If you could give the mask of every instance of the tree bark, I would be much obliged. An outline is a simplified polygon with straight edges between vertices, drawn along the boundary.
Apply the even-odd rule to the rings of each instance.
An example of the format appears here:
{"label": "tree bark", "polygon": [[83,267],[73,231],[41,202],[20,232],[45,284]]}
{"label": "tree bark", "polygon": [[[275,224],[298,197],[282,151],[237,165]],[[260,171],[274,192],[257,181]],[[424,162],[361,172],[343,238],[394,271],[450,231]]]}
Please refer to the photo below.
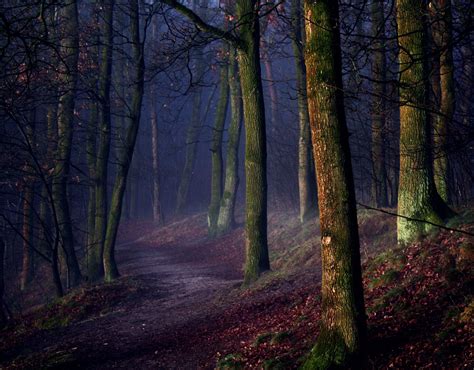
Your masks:
{"label": "tree bark", "polygon": [[220,68],[220,96],[217,107],[213,131],[211,149],[211,160],[212,164],[211,175],[211,198],[208,213],[208,230],[209,236],[213,237],[217,235],[218,229],[218,224],[219,211],[223,190],[223,169],[222,146],[223,134],[227,113],[229,97],[229,70],[227,57],[228,47],[229,46],[225,45],[222,53],[226,58],[221,62],[224,63]]}
{"label": "tree bark", "polygon": [[242,99],[238,71],[238,67],[236,61],[236,48],[230,45],[229,60],[229,68],[228,79],[230,94],[231,112],[232,116],[229,128],[226,164],[225,182],[224,189],[220,205],[219,215],[217,223],[218,225],[218,234],[223,234],[228,232],[235,224],[234,217],[234,213],[238,187],[239,183],[239,173],[238,175],[239,160],[238,156],[241,133],[242,121]]}
{"label": "tree bark", "polygon": [[260,62],[259,39],[260,35],[259,26],[259,19],[257,9],[259,1],[251,0],[239,0],[236,4],[238,18],[240,22],[239,33],[243,44],[238,50],[238,54],[241,82],[246,140],[245,157],[246,192],[246,257],[244,269],[244,286],[258,279],[261,273],[270,269],[268,250],[267,229],[267,158],[266,137],[265,114]]}
{"label": "tree bark", "polygon": [[128,173],[132,159],[139,126],[141,114],[141,109],[144,90],[144,70],[145,70],[143,46],[140,39],[139,4],[138,0],[134,0],[130,2],[130,27],[131,31],[130,38],[132,44],[133,58],[135,66],[133,80],[134,84],[129,119],[129,123],[124,141],[124,146],[118,157],[118,164],[108,217],[106,235],[104,246],[103,258],[104,268],[104,279],[108,282],[113,280],[119,276],[119,273],[115,259],[115,246],[118,228],[122,211],[123,197],[125,191]]}
{"label": "tree bark", "polygon": [[[452,213],[437,192],[433,177],[433,170],[429,150],[429,116],[425,108],[429,105],[426,82],[429,78],[426,66],[426,54],[427,38],[424,1],[420,0],[397,0],[397,22],[398,30],[400,78],[400,172],[398,202],[398,213],[403,216],[416,218],[439,224]],[[400,244],[410,243],[421,235],[430,231],[434,227],[426,223],[411,221],[405,218],[399,217],[397,224],[397,237]]]}
{"label": "tree bark", "polygon": [[322,313],[320,334],[310,355],[303,367],[307,369],[350,368],[362,368],[365,361],[366,326],[362,282],[355,194],[349,145],[349,135],[346,124],[343,96],[341,50],[339,27],[338,3],[331,0],[305,0],[306,37],[306,66],[308,75],[307,90],[311,130],[316,168],[318,176],[318,190],[321,236],[322,276]]}
{"label": "tree bark", "polygon": [[71,0],[60,9],[60,15],[62,20],[60,46],[61,63],[59,76],[60,84],[59,90],[60,95],[57,113],[58,141],[52,188],[60,231],[62,248],[65,254],[68,272],[68,282],[71,287],[77,286],[82,281],[82,277],[74,246],[71,218],[67,193],[67,183],[69,178],[73,131],[75,99],[79,50],[79,37],[77,1]]}

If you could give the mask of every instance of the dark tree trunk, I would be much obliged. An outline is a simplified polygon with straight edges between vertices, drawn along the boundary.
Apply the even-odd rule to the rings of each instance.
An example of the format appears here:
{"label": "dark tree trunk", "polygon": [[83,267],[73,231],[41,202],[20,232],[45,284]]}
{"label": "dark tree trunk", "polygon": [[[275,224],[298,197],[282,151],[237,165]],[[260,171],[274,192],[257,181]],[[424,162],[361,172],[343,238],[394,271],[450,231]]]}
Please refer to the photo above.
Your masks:
{"label": "dark tree trunk", "polygon": [[110,209],[108,216],[107,226],[103,257],[105,281],[111,281],[118,277],[119,273],[115,259],[115,246],[118,228],[122,211],[123,197],[125,191],[128,173],[132,159],[140,121],[142,102],[144,90],[144,52],[140,37],[139,4],[138,0],[130,1],[130,15],[131,33],[130,37],[132,45],[134,68],[133,83],[134,81],[130,115],[128,126],[124,140],[124,146],[119,154],[115,183],[112,194]]}

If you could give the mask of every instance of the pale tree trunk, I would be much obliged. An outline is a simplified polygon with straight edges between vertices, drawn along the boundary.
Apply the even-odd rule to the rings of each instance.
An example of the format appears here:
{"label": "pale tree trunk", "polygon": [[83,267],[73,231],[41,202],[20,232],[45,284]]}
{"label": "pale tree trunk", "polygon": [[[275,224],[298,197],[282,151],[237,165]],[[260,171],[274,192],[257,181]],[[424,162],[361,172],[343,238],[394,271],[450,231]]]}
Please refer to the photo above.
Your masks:
{"label": "pale tree trunk", "polygon": [[104,277],[105,281],[111,281],[118,277],[119,273],[115,259],[115,246],[118,228],[122,211],[123,197],[126,186],[128,173],[132,159],[139,126],[141,114],[141,109],[144,90],[144,52],[140,37],[139,6],[138,0],[130,1],[130,38],[132,45],[134,67],[132,100],[130,110],[128,126],[124,140],[124,145],[117,159],[118,163],[115,181],[111,199],[110,210],[108,216],[106,235],[103,254],[104,272]]}
{"label": "pale tree trunk", "polygon": [[427,86],[425,82],[428,78],[426,63],[426,57],[427,35],[425,21],[425,2],[421,0],[397,0],[397,15],[398,37],[400,48],[399,54],[400,78],[400,172],[398,202],[398,212],[402,217],[398,217],[397,230],[398,243],[403,244],[409,243],[431,230],[433,226],[427,223],[409,220],[404,217],[414,218],[442,225],[444,219],[452,213],[436,191],[433,175],[433,171],[429,153],[429,118],[425,107],[429,106]]}
{"label": "pale tree trunk", "polygon": [[238,67],[236,61],[236,48],[230,45],[229,60],[229,70],[228,79],[230,93],[231,115],[231,121],[229,127],[224,190],[221,201],[218,220],[218,233],[223,234],[229,231],[235,225],[234,217],[234,213],[238,187],[239,183],[239,173],[238,175],[239,160],[238,156],[242,123],[242,98],[240,88],[240,84],[238,72]]}
{"label": "pale tree trunk", "polygon": [[352,368],[362,368],[365,362],[366,330],[355,194],[349,146],[349,138],[344,110],[339,24],[338,3],[331,0],[305,0],[306,42],[307,93],[315,163],[318,176],[318,194],[320,218],[322,267],[322,300],[321,329],[318,339],[303,368],[307,369]]}
{"label": "pale tree trunk", "polygon": [[60,9],[61,26],[60,52],[62,58],[59,77],[60,83],[59,91],[60,95],[57,113],[58,141],[52,188],[60,231],[62,248],[64,252],[67,265],[69,285],[73,287],[80,284],[82,277],[78,261],[75,252],[71,218],[67,193],[67,184],[69,176],[72,145],[76,85],[79,50],[78,25],[78,17],[77,2],[72,0]]}
{"label": "pale tree trunk", "polygon": [[93,281],[100,279],[103,275],[103,269],[102,258],[107,222],[108,200],[107,187],[108,181],[108,161],[110,152],[111,134],[111,117],[110,96],[113,50],[113,22],[114,0],[100,0],[101,24],[101,33],[103,37],[103,44],[101,49],[98,87],[99,105],[98,126],[99,138],[95,168],[96,186],[94,190],[95,196],[95,219],[94,223],[95,233],[94,242],[89,254],[89,279]]}
{"label": "pale tree trunk", "polygon": [[[220,96],[217,107],[213,131],[211,149],[211,160],[212,164],[211,175],[211,198],[208,213],[208,232],[210,236],[216,236],[218,229],[218,221],[220,204],[223,192],[223,170],[222,147],[223,134],[226,120],[229,97],[229,73],[228,60],[223,60],[223,64],[220,71]],[[228,47],[227,44],[223,49],[223,55],[227,55]]]}
{"label": "pale tree trunk", "polygon": [[385,46],[385,31],[384,0],[373,0],[372,7],[372,33],[374,38],[373,49],[374,47],[373,66],[373,76],[374,84],[373,91],[374,97],[372,101],[372,163],[373,167],[372,186],[372,197],[376,207],[384,207],[388,206],[387,174],[385,159],[386,155],[384,138],[387,132],[386,127],[386,106],[385,102],[387,94],[387,81]]}
{"label": "pale tree trunk", "polygon": [[149,101],[151,118],[150,116],[152,147],[152,163],[153,173],[152,178],[153,200],[153,219],[156,224],[161,225],[165,222],[164,221],[161,207],[160,188],[159,143],[158,120],[155,94],[153,82],[151,82]]}
{"label": "pale tree trunk", "polygon": [[300,0],[294,0],[292,3],[292,44],[295,58],[296,78],[296,85],[298,105],[299,129],[298,162],[299,205],[299,213],[300,221],[304,223],[314,216],[317,209],[316,180],[312,161],[308,106],[306,91],[306,70],[304,58],[303,47],[304,40],[303,29],[302,4]]}

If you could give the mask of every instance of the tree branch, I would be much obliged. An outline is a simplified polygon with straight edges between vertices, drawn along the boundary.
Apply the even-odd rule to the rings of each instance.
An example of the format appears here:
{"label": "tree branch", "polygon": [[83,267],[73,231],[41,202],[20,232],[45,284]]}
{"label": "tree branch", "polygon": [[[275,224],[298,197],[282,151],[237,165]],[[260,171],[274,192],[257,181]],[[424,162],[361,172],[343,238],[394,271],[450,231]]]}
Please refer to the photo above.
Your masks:
{"label": "tree branch", "polygon": [[193,11],[175,0],[160,0],[160,2],[169,6],[177,11],[186,17],[195,24],[197,28],[201,31],[209,33],[214,35],[218,38],[222,39],[232,44],[237,48],[240,48],[242,45],[242,40],[228,32],[207,23],[198,15]]}

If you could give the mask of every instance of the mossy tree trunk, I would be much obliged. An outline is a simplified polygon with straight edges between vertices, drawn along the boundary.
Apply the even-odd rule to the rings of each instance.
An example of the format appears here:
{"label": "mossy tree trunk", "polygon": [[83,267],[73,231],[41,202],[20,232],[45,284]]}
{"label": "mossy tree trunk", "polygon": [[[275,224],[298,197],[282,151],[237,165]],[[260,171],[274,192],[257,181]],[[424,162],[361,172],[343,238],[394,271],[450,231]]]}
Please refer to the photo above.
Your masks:
{"label": "mossy tree trunk", "polygon": [[350,368],[362,368],[365,360],[366,327],[361,270],[355,194],[349,146],[349,139],[344,110],[338,4],[331,0],[305,0],[306,42],[305,58],[308,76],[307,91],[312,139],[316,168],[318,176],[318,192],[321,232],[322,276],[322,313],[320,334],[315,345],[303,367],[309,369]]}
{"label": "mossy tree trunk", "polygon": [[61,58],[61,64],[59,68],[59,101],[57,113],[58,139],[55,169],[54,167],[52,190],[60,229],[61,243],[66,259],[69,285],[73,287],[78,285],[82,281],[82,277],[74,246],[74,242],[69,204],[67,193],[67,185],[69,177],[74,118],[75,96],[77,81],[77,74],[79,51],[79,33],[77,1],[71,0],[60,9],[61,26],[59,50]]}
{"label": "mossy tree trunk", "polygon": [[222,196],[217,224],[218,228],[218,234],[223,234],[229,231],[235,225],[234,216],[234,212],[239,182],[238,168],[239,166],[239,156],[238,158],[240,140],[242,123],[242,100],[238,70],[236,59],[236,50],[234,46],[230,46],[229,57],[229,66],[228,81],[230,93],[231,115],[231,121],[229,127],[227,152],[224,190]]}
{"label": "mossy tree trunk", "polygon": [[98,86],[99,109],[98,124],[99,139],[97,149],[97,155],[95,167],[95,218],[94,225],[95,231],[94,244],[90,246],[88,266],[89,272],[89,279],[93,281],[99,280],[103,275],[103,268],[102,259],[107,223],[108,201],[107,187],[108,181],[108,163],[110,151],[111,139],[111,118],[110,95],[112,69],[113,47],[113,22],[114,0],[100,0],[100,6],[101,20],[100,25],[102,40]]}
{"label": "mossy tree trunk", "polygon": [[[399,49],[400,89],[400,172],[398,202],[398,213],[402,216],[424,220],[440,224],[451,212],[436,190],[431,160],[429,153],[429,115],[426,108],[429,104],[427,87],[428,75],[426,65],[426,52],[427,42],[425,1],[420,0],[397,0],[397,20]],[[432,229],[432,225],[399,217],[397,224],[397,232],[398,242],[402,244],[410,243],[418,237]]]}
{"label": "mossy tree trunk", "polygon": [[387,171],[385,161],[386,153],[385,143],[384,139],[387,134],[386,125],[386,112],[387,108],[385,103],[387,95],[387,73],[385,49],[385,28],[384,5],[383,0],[373,0],[372,7],[372,34],[374,38],[373,46],[374,50],[373,61],[373,81],[372,120],[372,163],[373,167],[372,184],[372,198],[376,207],[388,207]]}
{"label": "mossy tree trunk", "polygon": [[302,11],[303,6],[300,0],[294,0],[292,3],[292,45],[295,59],[296,77],[296,85],[298,105],[299,128],[298,163],[299,205],[299,211],[300,221],[304,223],[315,215],[317,209],[316,180],[312,158],[312,151],[310,132],[308,107],[306,91],[306,71],[303,46],[304,42],[304,35]]}
{"label": "mossy tree trunk", "polygon": [[145,69],[143,45],[140,39],[139,4],[138,0],[130,1],[129,13],[130,15],[130,41],[132,45],[133,59],[134,65],[132,98],[129,115],[128,124],[124,140],[123,147],[119,153],[114,187],[112,193],[110,208],[108,216],[106,234],[103,253],[104,275],[105,281],[111,281],[118,277],[119,273],[115,259],[115,246],[118,228],[122,211],[123,197],[126,186],[128,173],[133,156],[134,149],[137,137],[141,114],[142,101],[144,90],[144,71]]}
{"label": "mossy tree trunk", "polygon": [[238,55],[243,101],[243,107],[246,139],[245,158],[246,193],[246,257],[244,269],[244,284],[248,284],[258,279],[261,273],[270,269],[267,234],[267,159],[265,113],[263,91],[261,77],[259,42],[260,33],[258,11],[258,1],[252,0],[239,0],[236,4],[237,15],[240,22],[239,34],[242,41],[241,46],[238,50]]}
{"label": "mossy tree trunk", "polygon": [[223,169],[222,146],[223,134],[226,120],[229,98],[229,81],[228,52],[228,46],[226,43],[221,54],[225,56],[220,69],[220,95],[217,107],[214,126],[212,135],[211,152],[211,161],[212,165],[211,174],[211,198],[208,213],[208,232],[211,237],[216,236],[218,232],[218,221],[220,205],[223,192]]}
{"label": "mossy tree trunk", "polygon": [[434,7],[435,17],[433,26],[435,43],[439,51],[439,71],[433,71],[440,78],[440,115],[434,122],[434,142],[435,146],[434,169],[435,184],[438,192],[442,199],[446,202],[450,202],[449,177],[449,163],[447,150],[449,131],[449,127],[453,119],[455,107],[454,78],[454,68],[453,51],[452,28],[451,0],[438,0],[430,3],[430,7]]}

